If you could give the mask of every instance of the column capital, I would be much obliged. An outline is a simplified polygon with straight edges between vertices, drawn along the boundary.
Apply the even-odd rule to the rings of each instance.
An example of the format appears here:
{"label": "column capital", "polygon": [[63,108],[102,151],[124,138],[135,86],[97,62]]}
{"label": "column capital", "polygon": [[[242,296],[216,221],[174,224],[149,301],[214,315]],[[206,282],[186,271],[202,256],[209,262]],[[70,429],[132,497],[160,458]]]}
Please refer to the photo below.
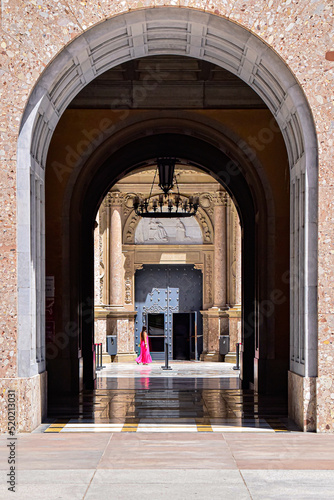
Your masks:
{"label": "column capital", "polygon": [[109,192],[105,198],[105,202],[107,207],[117,206],[120,207],[122,206],[124,197],[124,194],[118,191],[113,191],[115,192]]}
{"label": "column capital", "polygon": [[216,206],[227,206],[228,196],[226,191],[217,191],[213,199],[215,207]]}

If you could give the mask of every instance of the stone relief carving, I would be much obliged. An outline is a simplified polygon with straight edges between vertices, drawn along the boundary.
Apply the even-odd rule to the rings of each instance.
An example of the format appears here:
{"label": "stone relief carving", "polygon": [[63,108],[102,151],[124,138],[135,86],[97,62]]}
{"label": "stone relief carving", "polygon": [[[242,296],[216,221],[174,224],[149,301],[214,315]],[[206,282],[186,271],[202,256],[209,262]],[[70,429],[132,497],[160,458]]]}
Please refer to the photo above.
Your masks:
{"label": "stone relief carving", "polygon": [[[207,217],[205,217],[205,213],[201,210],[199,210],[196,215],[196,218],[199,219],[199,222],[202,228],[204,242],[207,243],[212,243],[213,240],[211,227],[210,228],[209,226],[209,222]],[[210,227],[211,225],[211,223],[210,222]]]}
{"label": "stone relief carving", "polygon": [[130,244],[134,242],[134,238],[135,232],[136,227],[140,218],[139,216],[134,213],[136,212],[132,212],[128,218],[128,219],[125,226],[125,234],[123,240],[125,243]]}
{"label": "stone relief carving", "polygon": [[[142,219],[133,212],[132,205],[132,199],[134,195],[130,193],[124,196],[123,201],[123,217],[125,222],[123,228],[123,243],[128,244],[200,244],[213,242],[213,224],[212,224],[214,205],[214,196],[209,193],[197,193],[196,196],[202,196],[202,202],[195,217],[187,219],[180,218],[178,219]],[[143,196],[140,192],[138,196]]]}
{"label": "stone relief carving", "polygon": [[203,273],[204,273],[204,264],[195,264],[194,267],[194,269],[199,270]]}
{"label": "stone relief carving", "polygon": [[214,199],[212,194],[210,193],[198,193],[195,195],[199,197],[200,206],[204,209],[206,213],[208,213],[211,219],[212,220],[213,220],[214,206]]}
{"label": "stone relief carving", "polygon": [[[136,195],[135,193],[127,193],[124,195],[123,202],[123,215],[125,220],[127,219],[130,214],[133,210],[133,200]],[[144,196],[141,194],[139,194],[139,196]]]}
{"label": "stone relief carving", "polygon": [[212,291],[213,281],[213,261],[211,253],[207,253],[206,255],[205,253],[205,302],[210,305],[213,301],[213,295]]}
{"label": "stone relief carving", "polygon": [[178,218],[174,219],[163,219],[155,218],[151,219],[147,218],[140,220],[135,231],[135,244],[203,244],[203,239],[200,227],[198,221],[193,217],[185,219]]}
{"label": "stone relief carving", "polygon": [[125,277],[125,303],[127,304],[131,304],[132,302],[132,281],[131,276],[127,275]]}
{"label": "stone relief carving", "polygon": [[220,205],[227,206],[228,199],[229,199],[228,195],[226,191],[217,191],[213,199],[215,205]]}
{"label": "stone relief carving", "polygon": [[103,260],[103,236],[99,234],[99,268],[100,266],[99,273],[99,300],[102,305],[103,302],[103,288],[104,284],[105,268]]}
{"label": "stone relief carving", "polygon": [[237,214],[236,214],[233,209],[232,215],[233,219],[233,226],[231,223],[232,229],[232,248],[231,271],[231,287],[232,285],[231,295],[232,303],[236,303],[236,272],[237,258],[236,237],[238,228],[237,225],[239,224]]}
{"label": "stone relief carving", "polygon": [[127,254],[125,258],[124,268],[125,270],[124,282],[125,292],[124,299],[126,304],[132,304],[133,302],[133,255],[131,254]]}
{"label": "stone relief carving", "polygon": [[115,192],[110,192],[106,195],[105,200],[106,207],[107,206],[109,207],[114,206],[123,206],[124,194],[118,191],[113,191]]}

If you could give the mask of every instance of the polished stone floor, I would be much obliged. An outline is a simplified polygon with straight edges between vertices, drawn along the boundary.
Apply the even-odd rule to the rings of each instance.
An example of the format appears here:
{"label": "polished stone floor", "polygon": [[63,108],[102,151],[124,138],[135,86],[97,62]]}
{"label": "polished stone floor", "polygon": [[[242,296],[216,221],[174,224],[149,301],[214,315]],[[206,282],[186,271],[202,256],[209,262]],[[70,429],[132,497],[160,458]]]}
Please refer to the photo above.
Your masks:
{"label": "polished stone floor", "polygon": [[146,367],[131,365],[109,365],[98,375],[96,391],[86,392],[76,400],[63,398],[51,404],[49,419],[32,434],[18,434],[16,443],[17,473],[15,494],[8,491],[8,436],[0,436],[0,499],[18,498],[24,500],[94,500],[103,498],[117,500],[148,500],[236,500],[325,500],[334,498],[334,435],[296,432],[290,429],[286,414],[286,401],[275,398],[259,398],[251,392],[244,392],[239,388],[238,374],[232,368],[232,364],[172,363],[172,372],[162,372],[159,363]]}
{"label": "polished stone floor", "polygon": [[285,399],[266,397],[257,395],[252,391],[244,391],[240,389],[239,373],[233,369],[233,364],[219,363],[173,362],[169,371],[162,370],[160,361],[147,366],[125,363],[110,364],[98,372],[95,390],[82,393],[78,398],[56,400],[49,404],[49,424],[41,427],[46,433],[105,432],[191,432],[285,432],[298,429],[288,419]]}

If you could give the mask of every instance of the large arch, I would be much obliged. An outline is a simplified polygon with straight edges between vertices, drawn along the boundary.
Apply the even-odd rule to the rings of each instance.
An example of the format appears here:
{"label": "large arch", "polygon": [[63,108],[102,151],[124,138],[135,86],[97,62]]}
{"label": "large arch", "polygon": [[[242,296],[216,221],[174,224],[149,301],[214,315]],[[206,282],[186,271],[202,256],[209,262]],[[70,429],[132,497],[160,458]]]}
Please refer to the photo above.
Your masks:
{"label": "large arch", "polygon": [[291,274],[290,371],[305,377],[315,377],[317,372],[317,270],[312,263],[317,261],[317,215],[314,209],[317,205],[317,152],[315,128],[306,98],[293,75],[276,53],[253,34],[236,24],[213,15],[188,9],[162,8],[128,13],[106,21],[90,29],[67,46],[46,69],[32,92],[22,120],[18,143],[18,172],[17,177],[18,199],[18,361],[18,376],[29,377],[45,371],[43,300],[45,287],[44,264],[44,207],[43,190],[47,152],[53,132],[64,110],[76,94],[95,77],[119,63],[136,58],[158,54],[172,54],[196,57],[219,65],[237,75],[251,86],[261,97],[273,114],[282,132],[288,153],[290,166],[291,226],[290,230],[291,254],[290,268]]}

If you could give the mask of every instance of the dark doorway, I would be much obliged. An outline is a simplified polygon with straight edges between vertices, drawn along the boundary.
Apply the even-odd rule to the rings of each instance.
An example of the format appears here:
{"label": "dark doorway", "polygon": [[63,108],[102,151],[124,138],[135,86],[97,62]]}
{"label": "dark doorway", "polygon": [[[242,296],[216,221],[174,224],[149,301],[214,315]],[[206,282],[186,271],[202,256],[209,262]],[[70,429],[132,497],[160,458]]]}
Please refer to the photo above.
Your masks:
{"label": "dark doorway", "polygon": [[164,314],[148,314],[148,330],[149,348],[152,353],[159,353],[164,352],[164,336],[165,338],[164,329]]}
{"label": "dark doorway", "polygon": [[191,318],[189,313],[174,313],[173,316],[173,360],[190,360],[190,324]]}

